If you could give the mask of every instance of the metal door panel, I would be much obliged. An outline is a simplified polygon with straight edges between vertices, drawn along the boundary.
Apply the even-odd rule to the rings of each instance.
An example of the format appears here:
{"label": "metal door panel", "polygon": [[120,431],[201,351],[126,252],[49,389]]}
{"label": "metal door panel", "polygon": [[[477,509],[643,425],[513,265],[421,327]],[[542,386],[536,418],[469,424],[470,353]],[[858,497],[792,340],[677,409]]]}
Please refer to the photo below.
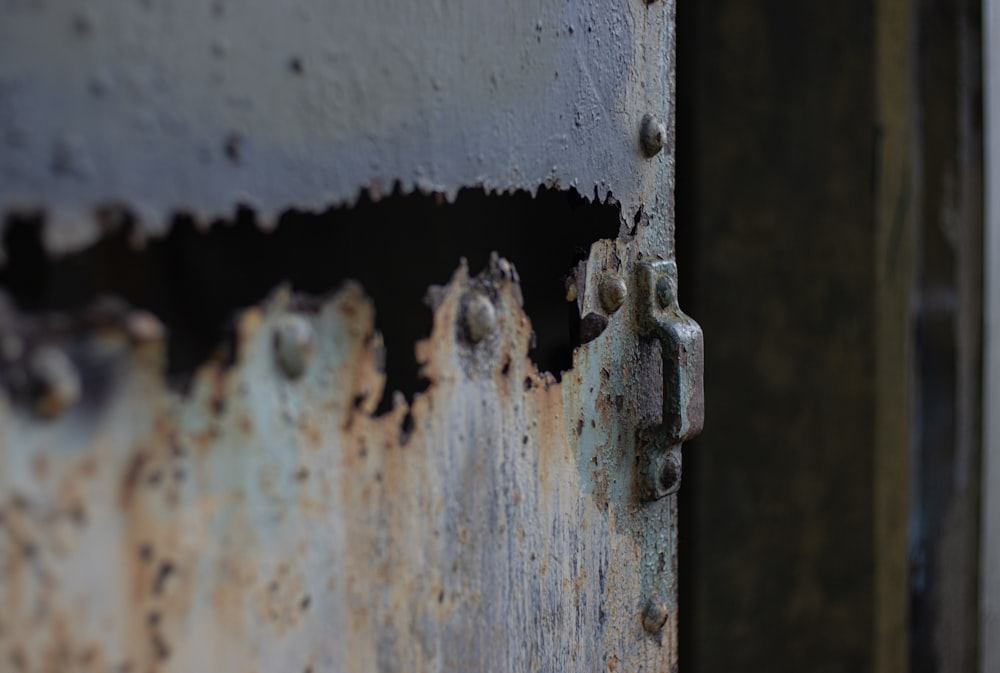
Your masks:
{"label": "metal door panel", "polygon": [[[338,7],[323,3],[107,3],[78,7],[7,0],[0,8],[0,213],[42,210],[47,252],[65,254],[100,239],[98,209],[119,204],[132,213],[140,236],[164,234],[177,212],[208,221],[249,205],[266,226],[284,210],[321,210],[394,188],[436,191],[451,199],[464,186],[503,191],[557,185],[622,204],[619,238],[595,242],[578,270],[565,269],[580,316],[599,316],[601,324],[558,381],[527,357],[532,334],[515,268],[499,257],[473,278],[463,264],[446,287],[428,290],[435,328],[415,349],[430,387],[381,416],[373,414],[385,388],[375,310],[360,284],[348,283],[318,305],[281,289],[239,316],[234,361],[220,355],[201,366],[188,392],[164,381],[165,339],[149,316],[133,313],[94,323],[78,315],[0,314],[0,663],[17,671],[515,671],[672,670],[676,665],[676,497],[645,501],[647,462],[639,437],[665,420],[661,345],[638,328],[655,301],[668,318],[675,306],[636,291],[639,261],[673,256],[673,3],[544,1],[531,8],[493,2],[418,5],[397,2]],[[640,128],[650,113],[665,121],[662,153],[643,150]],[[620,278],[626,295],[620,309],[601,301],[599,289],[608,273]],[[70,377],[36,396],[37,354],[48,354],[46,375]],[[301,343],[280,340],[291,319]],[[473,298],[485,313],[470,319]]]}

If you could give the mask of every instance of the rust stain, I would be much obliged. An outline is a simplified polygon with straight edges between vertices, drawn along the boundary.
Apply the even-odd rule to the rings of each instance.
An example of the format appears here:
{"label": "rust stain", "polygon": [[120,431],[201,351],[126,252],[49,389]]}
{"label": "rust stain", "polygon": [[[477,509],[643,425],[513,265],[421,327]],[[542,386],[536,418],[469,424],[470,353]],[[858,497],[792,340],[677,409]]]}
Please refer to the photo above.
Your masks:
{"label": "rust stain", "polygon": [[324,443],[323,433],[319,424],[307,416],[303,419],[301,431],[306,441],[306,445],[310,448],[315,449],[319,449],[323,447]]}
{"label": "rust stain", "polygon": [[148,460],[148,456],[145,450],[138,448],[133,454],[126,467],[121,481],[119,501],[120,505],[123,510],[128,510],[131,504]]}
{"label": "rust stain", "polygon": [[[72,657],[91,666],[130,666],[136,671],[178,671],[192,651],[226,652],[221,671],[252,670],[268,656],[295,651],[295,660],[318,672],[331,651],[344,652],[343,670],[364,670],[380,655],[433,668],[448,651],[447,632],[470,638],[486,615],[503,634],[527,628],[504,608],[514,595],[525,615],[543,615],[555,637],[564,637],[552,614],[599,640],[598,627],[615,634],[602,646],[619,652],[631,663],[652,659],[637,646],[622,651],[619,625],[634,623],[633,594],[639,593],[643,549],[631,504],[620,503],[612,483],[616,466],[605,461],[603,446],[581,471],[578,443],[600,434],[622,407],[611,393],[616,375],[602,376],[599,390],[584,390],[580,372],[568,372],[562,384],[536,368],[527,356],[532,334],[510,266],[498,261],[476,279],[462,266],[439,295],[430,336],[415,347],[430,387],[410,403],[400,400],[387,415],[371,416],[384,387],[373,307],[357,286],[349,285],[315,315],[317,333],[329,332],[337,348],[318,347],[313,371],[294,383],[258,379],[261,359],[271,357],[270,326],[285,304],[247,311],[239,320],[237,362],[225,371],[219,362],[200,370],[186,401],[164,391],[127,409],[155,408],[137,416],[127,443],[102,438],[76,460],[62,500],[51,494],[68,540],[57,545],[70,565],[87,545],[107,544],[113,570],[96,569],[122,587],[109,610],[107,626],[82,628]],[[473,285],[487,292],[497,311],[498,330],[475,345],[456,328],[462,295]],[[0,563],[15,555],[14,540],[34,544],[35,522],[22,523],[27,502],[0,507]],[[83,614],[73,605],[84,571],[56,569],[71,593],[45,595],[69,618]],[[26,629],[30,595],[3,589],[3,623],[12,618]],[[29,586],[34,563],[24,554],[4,564],[7,587]],[[596,418],[579,414],[575,396],[592,395]],[[59,476],[62,466],[54,459],[30,472]],[[307,401],[306,411],[288,401],[292,395]],[[26,651],[25,670],[40,670]],[[598,605],[609,625],[597,626]],[[599,571],[608,587],[600,592]]]}
{"label": "rust stain", "polygon": [[254,434],[254,426],[253,421],[249,414],[243,414],[239,416],[238,424],[238,428],[241,433],[247,436],[250,436]]}
{"label": "rust stain", "polygon": [[265,584],[257,588],[252,599],[258,615],[270,625],[276,635],[282,635],[297,625],[305,616],[312,602],[312,597],[306,590],[302,573],[295,570],[287,563],[283,563],[278,566]]}

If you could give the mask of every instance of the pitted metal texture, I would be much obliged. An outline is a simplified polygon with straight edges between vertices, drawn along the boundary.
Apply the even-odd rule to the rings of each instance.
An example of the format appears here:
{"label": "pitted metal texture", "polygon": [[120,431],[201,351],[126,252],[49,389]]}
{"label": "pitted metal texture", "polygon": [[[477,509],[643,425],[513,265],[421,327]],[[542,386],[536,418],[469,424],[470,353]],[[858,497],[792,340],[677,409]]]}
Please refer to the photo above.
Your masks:
{"label": "pitted metal texture", "polygon": [[[99,320],[67,322],[47,340],[77,371],[81,390],[58,414],[39,416],[29,402],[1,390],[0,411],[0,654],[23,670],[273,671],[516,670],[670,670],[676,658],[675,498],[646,503],[636,494],[636,429],[657,423],[659,410],[649,402],[661,376],[645,364],[657,353],[638,337],[636,301],[627,301],[610,316],[604,333],[579,349],[561,383],[538,371],[527,356],[531,335],[514,267],[498,257],[474,279],[463,265],[445,287],[432,289],[433,331],[416,349],[429,389],[382,416],[371,415],[384,386],[373,306],[354,282],[304,312],[285,289],[239,316],[234,362],[206,362],[187,395],[167,388],[163,378],[163,329],[140,328],[150,317],[118,308]],[[610,273],[632,278],[633,242],[599,241],[581,271],[580,305],[600,311],[599,281]],[[479,340],[469,340],[462,322],[470,292],[493,307],[493,329]],[[305,343],[310,357],[288,358]],[[646,604],[658,597],[653,617]]]}

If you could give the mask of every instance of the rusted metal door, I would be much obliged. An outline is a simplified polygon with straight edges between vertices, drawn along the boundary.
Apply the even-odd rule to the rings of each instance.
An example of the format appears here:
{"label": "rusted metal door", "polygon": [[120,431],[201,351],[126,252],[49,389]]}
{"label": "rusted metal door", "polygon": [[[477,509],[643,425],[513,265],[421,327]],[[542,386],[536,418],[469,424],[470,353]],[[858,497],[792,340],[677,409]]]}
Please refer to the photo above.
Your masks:
{"label": "rusted metal door", "polygon": [[[426,294],[434,326],[414,348],[426,387],[407,398],[387,391],[376,315],[396,307],[372,301],[364,282],[346,282],[324,297],[306,297],[282,285],[236,312],[229,347],[199,360],[186,386],[173,386],[163,372],[181,327],[144,309],[105,302],[85,310],[29,301],[7,273],[0,331],[0,669],[22,671],[670,671],[676,668],[676,491],[680,478],[680,442],[701,430],[701,333],[677,307],[673,235],[673,1],[381,3],[155,2],[48,3],[8,0],[0,4],[0,209],[5,217],[5,268],[31,269],[60,259],[63,285],[86,285],[94,267],[73,264],[126,225],[131,249],[99,268],[111,277],[185,221],[209,223],[248,211],[263,229],[279,228],[288,213],[319,213],[388,194],[434,193],[445,210],[465,187],[489,194],[567,190],[617,207],[618,235],[591,242],[580,264],[559,270],[580,329],[568,371],[541,372],[530,356],[534,329],[523,307],[542,289],[521,280],[516,265],[496,254],[482,269],[459,263]],[[166,284],[184,282],[195,263],[187,258]],[[37,227],[37,246],[14,245],[26,228]]]}

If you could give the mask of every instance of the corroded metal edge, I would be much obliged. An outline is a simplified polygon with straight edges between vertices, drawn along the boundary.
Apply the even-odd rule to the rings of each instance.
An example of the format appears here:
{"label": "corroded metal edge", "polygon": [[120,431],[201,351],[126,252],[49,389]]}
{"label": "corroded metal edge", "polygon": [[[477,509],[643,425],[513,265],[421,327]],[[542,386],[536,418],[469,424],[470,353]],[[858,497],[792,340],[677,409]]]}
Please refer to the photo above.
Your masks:
{"label": "corroded metal edge", "polygon": [[[185,0],[166,4],[103,2],[80,7],[62,3],[4,3],[0,14],[0,214],[44,210],[47,249],[54,254],[80,249],[100,235],[96,211],[118,203],[134,213],[141,235],[162,236],[177,212],[205,221],[228,217],[238,205],[250,207],[266,227],[289,208],[313,211],[353,204],[360,194],[439,192],[451,200],[463,187],[480,187],[492,193],[559,185],[602,201],[613,195],[626,213],[655,208],[662,194],[672,190],[673,155],[674,3],[637,0],[565,2],[546,0],[532,7],[484,1],[414,7],[411,3],[349,4],[302,0],[279,7],[266,0],[251,0],[238,6]],[[649,159],[642,149],[641,120],[650,113],[662,120],[664,151]]]}

